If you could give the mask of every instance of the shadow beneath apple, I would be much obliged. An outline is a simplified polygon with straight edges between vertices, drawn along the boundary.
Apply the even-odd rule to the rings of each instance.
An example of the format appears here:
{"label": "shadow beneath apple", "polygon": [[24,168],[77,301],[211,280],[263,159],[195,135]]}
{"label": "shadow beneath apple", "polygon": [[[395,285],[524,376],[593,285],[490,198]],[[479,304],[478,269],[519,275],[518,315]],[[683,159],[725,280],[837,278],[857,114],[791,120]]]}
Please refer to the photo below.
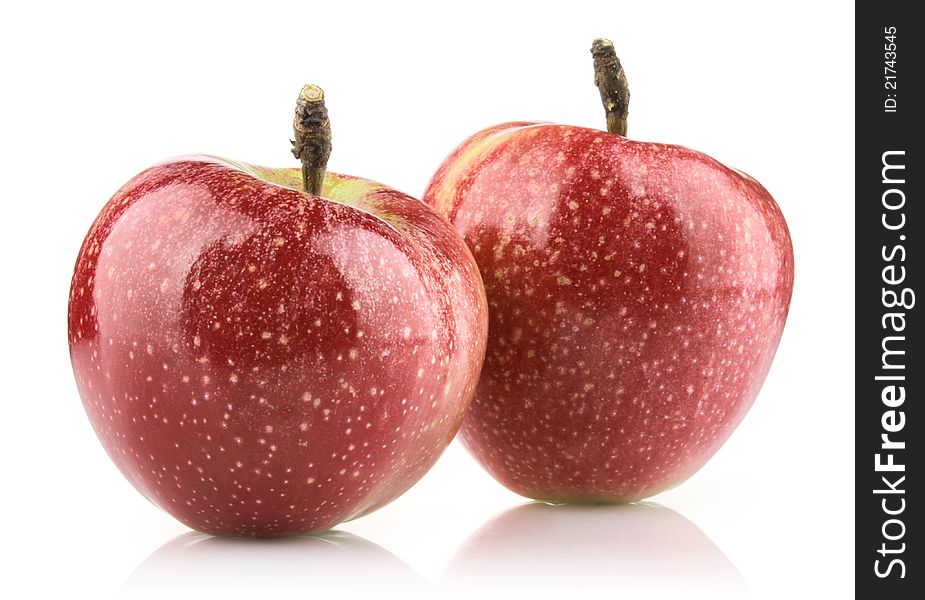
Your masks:
{"label": "shadow beneath apple", "polygon": [[334,531],[316,536],[305,536],[265,541],[233,538],[222,538],[191,532],[177,536],[156,550],[139,565],[122,586],[120,597],[135,598],[198,598],[218,596],[225,598],[257,598],[307,596],[329,593],[338,597],[351,597],[379,593],[383,588],[401,590],[404,595],[425,597],[428,586],[411,568],[394,555],[377,545],[350,533]]}
{"label": "shadow beneath apple", "polygon": [[644,595],[648,598],[671,597],[738,597],[749,593],[746,581],[718,547],[695,525],[677,512],[653,503],[618,506],[590,506],[556,505],[537,502],[507,510],[486,523],[461,546],[448,567],[440,584],[445,592],[467,595],[478,590],[538,590],[531,597],[593,597],[595,589],[614,596]]}

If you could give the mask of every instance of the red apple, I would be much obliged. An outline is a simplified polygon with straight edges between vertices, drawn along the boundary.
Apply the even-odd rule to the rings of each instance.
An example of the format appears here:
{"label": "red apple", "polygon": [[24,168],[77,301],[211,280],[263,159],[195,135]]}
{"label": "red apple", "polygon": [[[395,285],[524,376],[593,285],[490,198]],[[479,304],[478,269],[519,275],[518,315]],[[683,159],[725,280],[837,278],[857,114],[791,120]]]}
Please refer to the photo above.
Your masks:
{"label": "red apple", "polygon": [[140,173],[115,194],[94,222],[80,251],[73,278],[68,313],[71,358],[80,394],[94,429],[113,461],[140,493],[187,525],[207,533],[267,536],[320,531],[383,506],[408,489],[429,469],[456,433],[474,392],[485,348],[486,306],[477,268],[463,241],[444,220],[416,199],[372,181],[328,172],[318,195],[303,192],[303,177],[297,169],[266,169],[208,157],[171,160]]}
{"label": "red apple", "polygon": [[[463,442],[488,471],[510,489],[527,497],[564,501],[630,502],[679,484],[700,468],[729,436],[753,402],[771,365],[786,320],[793,283],[793,254],[787,226],[775,201],[756,180],[703,154],[680,146],[632,141],[616,133],[563,125],[519,122],[490,127],[466,140],[442,164],[424,195],[425,201],[451,220],[470,246],[483,275],[489,302],[489,347],[477,394],[461,432]],[[621,94],[603,93],[613,131],[625,130],[627,90],[614,54],[608,75],[624,85]],[[612,45],[598,41],[595,49],[613,54]]]}

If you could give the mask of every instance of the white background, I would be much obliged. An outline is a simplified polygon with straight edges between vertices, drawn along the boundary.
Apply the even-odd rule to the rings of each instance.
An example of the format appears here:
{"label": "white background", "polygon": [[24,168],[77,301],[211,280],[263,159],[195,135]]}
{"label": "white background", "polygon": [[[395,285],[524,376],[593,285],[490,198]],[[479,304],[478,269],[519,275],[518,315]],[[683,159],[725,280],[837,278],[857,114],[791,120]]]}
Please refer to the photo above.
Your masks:
{"label": "white background", "polygon": [[[2,597],[309,596],[370,590],[377,595],[512,597],[680,596],[847,597],[853,588],[853,247],[854,21],[850,3],[582,2],[476,2],[396,4],[175,2],[102,5],[7,2],[0,20],[0,158],[2,162],[2,426]],[[360,537],[271,544],[201,540],[146,502],[108,461],[83,412],[68,363],[65,314],[70,274],[82,237],[105,200],[134,173],[168,156],[201,151],[270,166],[295,165],[288,144],[294,99],[304,81],[325,88],[335,139],[330,170],[372,178],[419,196],[441,160],[464,136],[505,120],[532,119],[604,127],[588,49],[596,36],[613,38],[632,87],[630,137],[688,145],[747,171],[765,184],[781,205],[794,237],[797,275],[791,314],[771,373],[754,407],[732,438],[704,469],[680,487],[652,499],[665,509],[544,510],[535,506],[491,519],[526,502],[494,482],[457,444],[412,491],[379,512],[339,528]]]}

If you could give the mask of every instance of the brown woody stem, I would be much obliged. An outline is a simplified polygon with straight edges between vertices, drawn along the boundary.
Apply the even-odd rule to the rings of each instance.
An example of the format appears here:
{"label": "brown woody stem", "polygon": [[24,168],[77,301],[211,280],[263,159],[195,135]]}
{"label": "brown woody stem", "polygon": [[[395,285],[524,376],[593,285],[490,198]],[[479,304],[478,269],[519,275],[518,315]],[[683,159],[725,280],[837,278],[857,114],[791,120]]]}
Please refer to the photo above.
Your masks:
{"label": "brown woody stem", "polygon": [[630,94],[624,71],[611,41],[602,38],[594,40],[591,50],[593,58],[595,78],[595,85],[599,88],[601,99],[605,109],[607,122],[607,128],[609,132],[625,136],[627,132],[627,122]]}
{"label": "brown woody stem", "polygon": [[303,190],[309,194],[320,195],[327,164],[332,148],[331,129],[322,89],[312,84],[305,84],[302,89],[297,101],[293,126],[295,135],[292,152],[295,157],[302,161]]}

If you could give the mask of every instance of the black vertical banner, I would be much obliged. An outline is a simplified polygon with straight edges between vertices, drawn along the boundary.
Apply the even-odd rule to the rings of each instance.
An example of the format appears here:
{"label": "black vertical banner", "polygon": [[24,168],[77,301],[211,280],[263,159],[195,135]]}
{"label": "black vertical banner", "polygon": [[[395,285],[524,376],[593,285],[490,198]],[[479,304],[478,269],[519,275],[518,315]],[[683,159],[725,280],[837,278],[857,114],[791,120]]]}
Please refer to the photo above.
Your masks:
{"label": "black vertical banner", "polygon": [[923,112],[921,91],[922,46],[925,24],[913,15],[914,3],[862,1],[856,4],[856,201],[856,401],[856,584],[859,597],[899,599],[913,597],[912,589],[925,590],[925,566],[919,563],[921,496],[911,491],[922,487],[921,453],[925,437],[921,423],[925,368],[922,352],[922,311],[917,303],[925,301],[921,284],[925,268],[921,250],[925,227],[921,193],[922,161],[920,116]]}

